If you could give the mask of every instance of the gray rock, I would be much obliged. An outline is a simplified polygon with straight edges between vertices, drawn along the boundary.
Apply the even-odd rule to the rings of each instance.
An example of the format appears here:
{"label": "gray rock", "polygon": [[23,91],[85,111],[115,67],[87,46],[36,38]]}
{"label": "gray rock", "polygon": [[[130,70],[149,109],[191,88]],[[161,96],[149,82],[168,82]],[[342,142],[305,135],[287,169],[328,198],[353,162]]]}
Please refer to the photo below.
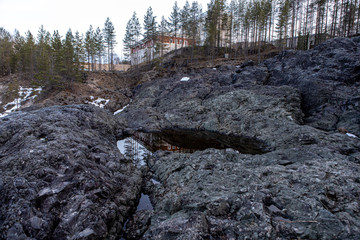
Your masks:
{"label": "gray rock", "polygon": [[89,105],[57,106],[33,111],[14,113],[0,119],[0,174],[1,178],[0,189],[0,239],[97,239],[102,238],[117,239],[122,230],[122,225],[133,208],[140,192],[141,184],[141,173],[133,165],[131,161],[124,158],[117,149],[115,136],[118,131],[118,124],[109,112]]}
{"label": "gray rock", "polygon": [[[360,137],[360,77],[360,37],[349,39],[333,39],[309,51],[287,51],[259,65],[245,64],[240,68],[226,66],[217,70],[200,70],[192,72],[189,82],[181,82],[181,74],[147,83],[135,90],[133,102],[125,111],[115,117],[131,131],[157,132],[171,143],[177,145],[194,146],[201,142],[206,144],[193,153],[174,153],[158,151],[150,162],[150,169],[161,183],[153,186],[152,197],[154,208],[148,228],[144,233],[144,224],[140,224],[142,239],[357,239],[360,233],[359,166],[360,139],[343,134],[347,131]],[[337,128],[347,128],[339,133]]]}
{"label": "gray rock", "polygon": [[[183,154],[175,153],[160,157],[152,167],[155,175],[159,177],[162,185],[156,185],[154,193],[156,203],[150,226],[143,236],[143,239],[166,239],[170,236],[174,239],[190,239],[194,237],[198,239],[255,239],[356,239],[360,231],[360,223],[358,189],[360,189],[357,173],[360,169],[359,165],[348,161],[348,157],[323,146],[312,145],[293,148],[290,155],[288,150],[280,150],[260,155],[244,155],[232,150],[220,150],[210,149],[189,154]],[[280,162],[285,157],[289,157],[294,163],[285,165],[275,163]]]}
{"label": "gray rock", "polygon": [[287,51],[276,57],[265,61],[263,65],[267,67],[270,76],[266,82],[270,85],[279,86],[286,85],[295,87],[300,91],[302,98],[302,108],[305,115],[305,122],[314,127],[326,130],[335,130],[340,127],[344,127],[351,132],[359,136],[360,134],[360,122],[359,118],[360,104],[360,37],[353,38],[338,38],[332,39],[316,47],[310,51]]}

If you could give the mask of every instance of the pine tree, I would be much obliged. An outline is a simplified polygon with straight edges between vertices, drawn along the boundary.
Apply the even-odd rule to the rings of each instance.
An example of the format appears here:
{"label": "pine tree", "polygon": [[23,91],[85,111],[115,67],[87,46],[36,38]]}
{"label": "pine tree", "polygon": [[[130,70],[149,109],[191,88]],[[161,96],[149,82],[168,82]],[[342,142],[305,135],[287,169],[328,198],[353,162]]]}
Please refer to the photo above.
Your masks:
{"label": "pine tree", "polygon": [[[183,39],[185,35],[185,34],[189,32],[189,27],[190,9],[190,5],[188,1],[187,0],[183,8],[180,12],[180,22],[181,38]],[[184,44],[184,40],[181,40],[181,46],[182,48]]]}
{"label": "pine tree", "polygon": [[135,41],[134,38],[132,30],[132,19],[128,19],[130,20],[127,22],[124,39],[123,40],[123,46],[124,46],[123,50],[125,59],[128,61],[130,60],[131,49],[133,46]]}
{"label": "pine tree", "polygon": [[116,43],[115,37],[116,37],[115,33],[115,29],[113,24],[112,23],[108,17],[107,19],[104,26],[104,36],[105,44],[107,48],[108,61],[109,71],[112,71],[113,69],[113,53]]}
{"label": "pine tree", "polygon": [[[285,48],[286,46],[286,39],[288,36],[288,28],[290,16],[291,5],[290,0],[286,0],[280,5],[279,14],[277,28],[278,30],[278,34],[280,42],[280,47]],[[285,39],[285,42],[282,41]]]}
{"label": "pine tree", "polygon": [[62,76],[66,78],[68,86],[72,86],[71,85],[76,78],[77,69],[74,63],[75,56],[74,55],[74,37],[70,28],[66,34],[66,35],[65,39],[63,43],[63,50],[62,48],[63,53],[64,65],[65,67],[63,73],[62,71]]}
{"label": "pine tree", "polygon": [[[145,41],[152,40],[154,44],[156,42],[157,28],[157,24],[155,18],[157,17],[153,16],[152,8],[150,6],[147,10],[146,14],[144,17],[144,37]],[[146,56],[148,60],[152,60],[154,54],[153,52],[153,48],[150,47],[146,52]]]}
{"label": "pine tree", "polygon": [[83,67],[83,63],[85,60],[85,52],[83,44],[83,38],[78,31],[75,32],[74,45],[74,64],[80,76],[81,71],[83,71],[84,65]]}
{"label": "pine tree", "polygon": [[201,6],[197,3],[199,2],[194,1],[191,6],[189,19],[188,23],[187,34],[192,40],[192,60],[194,56],[194,49],[197,44],[198,41],[200,41],[200,33],[202,22],[202,11]]}
{"label": "pine tree", "polygon": [[101,70],[102,58],[102,57],[104,54],[105,47],[104,44],[104,39],[103,34],[99,27],[98,27],[95,32],[94,37],[94,46],[98,61],[99,66],[99,70]]}
{"label": "pine tree", "polygon": [[170,32],[174,35],[175,39],[175,49],[177,49],[177,42],[176,37],[177,39],[177,34],[179,30],[180,20],[181,22],[180,10],[177,4],[177,2],[176,0],[173,7],[173,11],[172,11],[170,16],[169,21]]}
{"label": "pine tree", "polygon": [[155,37],[156,37],[157,31],[157,27],[156,18],[157,17],[153,16],[153,12],[151,7],[150,6],[147,10],[146,14],[144,17],[144,38],[147,39],[151,39]]}
{"label": "pine tree", "polygon": [[58,31],[54,31],[51,41],[52,54],[51,59],[51,77],[50,82],[49,82],[51,86],[58,86],[60,83],[61,78],[61,74],[65,68],[64,64],[62,48],[62,44],[61,37]]}
{"label": "pine tree", "polygon": [[165,48],[165,44],[163,43],[166,35],[168,35],[169,31],[168,27],[169,23],[167,21],[163,15],[159,26],[159,36],[161,40],[161,41],[158,42],[160,51],[160,55],[162,58],[164,50],[168,50],[163,48]]}
{"label": "pine tree", "polygon": [[223,0],[210,0],[212,1],[208,4],[208,8],[206,20],[206,27],[207,35],[206,44],[210,46],[211,47],[220,47],[222,40],[221,32],[222,26],[222,21],[225,10],[225,1]]}
{"label": "pine tree", "polygon": [[24,46],[24,72],[28,73],[29,75],[29,79],[33,79],[34,74],[35,70],[35,43],[34,38],[31,32],[29,30],[27,33],[26,42]]}
{"label": "pine tree", "polygon": [[94,58],[93,58],[95,54],[95,46],[94,35],[94,31],[92,25],[90,25],[89,29],[86,33],[85,38],[85,45],[84,43],[88,64],[88,71],[93,70],[94,70]]}
{"label": "pine tree", "polygon": [[25,42],[25,40],[20,34],[18,30],[15,30],[15,34],[13,38],[13,53],[11,59],[11,72],[13,73],[17,72],[21,72],[23,61],[22,63],[23,55],[23,50]]}
{"label": "pine tree", "polygon": [[136,12],[134,12],[132,17],[131,18],[128,22],[126,26],[126,32],[123,40],[124,50],[124,54],[128,61],[129,59],[130,61],[130,53],[132,48],[133,48],[139,43],[141,34],[141,26],[137,17],[137,16]]}
{"label": "pine tree", "polygon": [[51,46],[51,38],[50,33],[45,30],[43,26],[41,26],[38,32],[37,41],[36,59],[37,65],[37,71],[34,77],[38,80],[41,81],[47,81],[50,77],[50,70],[51,64],[50,66]]}
{"label": "pine tree", "polygon": [[9,32],[8,32],[4,29],[0,27],[0,76],[9,75],[11,72],[11,57],[13,53],[12,50],[12,38]]}

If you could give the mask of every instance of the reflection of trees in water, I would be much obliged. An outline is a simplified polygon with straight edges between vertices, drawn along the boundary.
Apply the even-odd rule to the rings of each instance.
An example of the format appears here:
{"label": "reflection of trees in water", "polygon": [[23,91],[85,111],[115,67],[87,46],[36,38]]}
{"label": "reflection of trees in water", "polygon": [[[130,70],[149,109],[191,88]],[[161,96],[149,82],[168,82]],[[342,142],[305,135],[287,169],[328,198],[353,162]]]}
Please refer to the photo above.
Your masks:
{"label": "reflection of trees in water", "polygon": [[125,150],[125,154],[124,155],[128,158],[132,159],[134,158],[134,154],[133,139],[131,138],[127,138],[125,141],[124,146]]}
{"label": "reflection of trees in water", "polygon": [[125,157],[132,159],[135,165],[140,166],[146,163],[150,156],[151,156],[151,152],[144,147],[137,141],[134,138],[130,137],[131,138],[127,138],[124,143],[125,153],[124,152]]}

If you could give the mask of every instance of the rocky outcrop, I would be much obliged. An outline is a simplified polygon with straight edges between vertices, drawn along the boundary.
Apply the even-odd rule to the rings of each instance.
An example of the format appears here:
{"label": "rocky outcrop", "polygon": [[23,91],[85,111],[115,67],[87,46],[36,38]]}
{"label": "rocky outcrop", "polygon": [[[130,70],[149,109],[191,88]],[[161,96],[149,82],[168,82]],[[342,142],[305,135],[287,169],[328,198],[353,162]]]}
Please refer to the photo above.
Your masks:
{"label": "rocky outcrop", "polygon": [[121,233],[122,226],[140,193],[141,183],[141,173],[134,167],[132,162],[121,155],[116,145],[116,135],[121,133],[116,122],[111,114],[99,108],[83,105],[61,107],[57,106],[31,111],[14,113],[0,119],[0,239],[118,239]]}
{"label": "rocky outcrop", "polygon": [[248,62],[240,66],[225,66],[215,69],[209,69],[177,74],[172,77],[144,84],[136,89],[133,102],[116,118],[126,126],[129,133],[133,131],[155,132],[164,135],[169,141],[178,145],[202,141],[209,143],[209,148],[220,148],[224,150],[208,149],[189,154],[157,152],[150,164],[150,169],[162,183],[153,187],[152,199],[155,206],[153,212],[138,212],[133,221],[141,231],[129,233],[130,238],[161,239],[356,239],[360,232],[359,217],[360,205],[359,196],[360,182],[357,176],[360,169],[360,131],[360,78],[360,38],[347,39],[339,38],[330,40],[309,51],[287,51],[258,65]]}
{"label": "rocky outcrop", "polygon": [[[318,130],[336,131],[338,127],[343,127],[355,135],[360,136],[360,124],[359,120],[360,110],[359,70],[360,38],[352,39],[333,39],[311,51],[285,52],[280,56],[266,61],[260,65],[245,64],[239,67],[231,66],[223,66],[217,69],[208,69],[186,74],[178,74],[171,78],[163,79],[148,83],[136,89],[133,103],[120,117],[129,128],[144,131],[183,130],[191,130],[215,132],[225,136],[231,136],[231,143],[235,138],[239,142],[254,142],[256,146],[247,146],[245,150],[220,138],[221,143],[226,146],[235,148],[245,153],[256,153],[297,146],[299,143],[320,142],[325,138],[324,132]],[[190,78],[186,81],[180,81],[184,77]],[[315,139],[314,135],[323,135]]]}
{"label": "rocky outcrop", "polygon": [[[146,82],[134,89],[132,102],[122,111],[114,116],[104,110],[90,106],[51,107],[14,113],[0,119],[0,239],[118,239],[127,216],[134,208],[141,191],[150,195],[154,209],[138,211],[127,221],[125,239],[357,239],[360,234],[360,178],[360,121],[359,74],[360,38],[346,39],[339,38],[331,40],[307,52],[287,51],[258,65],[249,61],[239,66],[224,66],[214,69],[202,69],[184,73],[179,72],[172,77]],[[116,140],[137,131],[153,132],[179,147],[199,149],[192,153],[172,153],[161,150],[157,151],[140,171],[116,149]],[[141,176],[158,179],[160,183],[155,185],[150,181],[142,181]]]}
{"label": "rocky outcrop", "polygon": [[344,127],[349,131],[360,136],[360,117],[359,119],[360,106],[360,37],[350,39],[348,38],[338,38],[330,40],[316,47],[310,51],[287,51],[274,58],[265,61],[264,64],[268,69],[269,77],[265,82],[270,85],[275,86],[281,86],[285,85],[294,87],[300,91],[302,98],[302,108],[305,115],[305,122],[310,125],[317,128],[329,131],[333,131],[340,127]]}
{"label": "rocky outcrop", "polygon": [[245,155],[229,149],[225,151],[221,150],[210,149],[189,154],[161,154],[152,167],[155,174],[163,184],[154,186],[155,213],[152,217],[150,226],[144,234],[142,239],[357,239],[360,231],[359,198],[359,191],[360,183],[358,173],[360,169],[359,162],[353,162],[350,157],[336,152],[332,149],[325,146],[301,146],[288,150],[279,150],[261,155]]}

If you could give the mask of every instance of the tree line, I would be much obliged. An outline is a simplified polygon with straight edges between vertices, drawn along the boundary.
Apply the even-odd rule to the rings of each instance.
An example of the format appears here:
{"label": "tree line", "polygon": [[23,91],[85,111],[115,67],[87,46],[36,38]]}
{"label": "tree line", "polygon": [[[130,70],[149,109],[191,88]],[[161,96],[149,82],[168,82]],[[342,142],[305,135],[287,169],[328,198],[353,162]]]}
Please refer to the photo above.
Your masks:
{"label": "tree line", "polygon": [[[269,43],[279,48],[308,49],[330,38],[339,36],[346,37],[360,34],[360,0],[210,0],[207,6],[207,11],[203,11],[202,7],[196,0],[190,4],[187,0],[184,6],[179,7],[176,1],[168,18],[162,16],[159,23],[150,6],[145,14],[142,26],[135,11],[126,25],[126,30],[123,42],[125,56],[129,58],[131,49],[146,39],[155,39],[166,35],[186,37],[193,40],[193,49],[198,45],[203,45],[211,49],[221,48],[234,57],[246,55],[251,51],[257,50],[257,53]],[[113,70],[114,48],[117,44],[114,26],[108,17],[102,29],[98,27],[94,29],[91,25],[85,35],[69,30],[63,38],[56,30],[52,35],[41,26],[36,37],[29,30],[24,37],[17,30],[13,35],[0,27],[0,77],[12,73],[21,73],[22,78],[35,80],[39,82],[44,81],[54,86],[61,85],[65,82],[72,82],[80,79],[82,71],[86,68],[90,70],[101,70],[101,65],[105,59],[109,66],[108,70]],[[163,51],[166,45],[159,42],[155,45],[156,51]],[[179,44],[175,40],[175,49]]]}
{"label": "tree line", "polygon": [[[339,37],[349,37],[360,33],[360,0],[233,0],[229,1],[223,0],[211,0],[207,7],[207,11],[203,12],[201,6],[196,0],[190,4],[188,0],[181,9],[176,1],[168,18],[162,17],[158,24],[150,6],[144,17],[143,32],[136,11],[126,25],[126,32],[123,41],[125,56],[130,57],[130,49],[141,43],[143,39],[156,39],[163,35],[168,34],[175,37],[182,36],[193,39],[195,43],[213,48],[224,47],[229,53],[247,54],[249,49],[258,50],[269,43],[281,49],[290,48],[303,50],[308,49],[330,38]],[[162,51],[159,45],[157,51]]]}
{"label": "tree line", "polygon": [[8,32],[4,28],[0,28],[0,76],[4,76],[13,73],[19,73],[22,79],[29,80],[52,87],[65,87],[75,81],[81,80],[83,71],[87,68],[89,70],[101,70],[102,61],[106,56],[109,70],[113,70],[113,62],[114,48],[116,44],[114,26],[108,17],[102,30],[98,26],[95,30],[91,25],[85,35],[78,32],[73,33],[70,28],[63,38],[56,29],[52,35],[41,26],[36,37],[29,30],[24,37],[16,29],[13,35]]}

